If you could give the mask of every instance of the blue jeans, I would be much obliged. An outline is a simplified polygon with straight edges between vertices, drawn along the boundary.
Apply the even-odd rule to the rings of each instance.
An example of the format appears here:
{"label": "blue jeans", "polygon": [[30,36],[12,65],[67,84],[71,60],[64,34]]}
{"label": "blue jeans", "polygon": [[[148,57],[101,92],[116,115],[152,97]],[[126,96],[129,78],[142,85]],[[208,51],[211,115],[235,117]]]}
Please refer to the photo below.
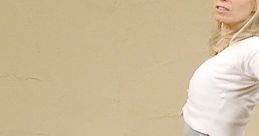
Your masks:
{"label": "blue jeans", "polygon": [[183,136],[210,136],[208,135],[207,135],[192,129],[189,125],[185,123],[184,125]]}

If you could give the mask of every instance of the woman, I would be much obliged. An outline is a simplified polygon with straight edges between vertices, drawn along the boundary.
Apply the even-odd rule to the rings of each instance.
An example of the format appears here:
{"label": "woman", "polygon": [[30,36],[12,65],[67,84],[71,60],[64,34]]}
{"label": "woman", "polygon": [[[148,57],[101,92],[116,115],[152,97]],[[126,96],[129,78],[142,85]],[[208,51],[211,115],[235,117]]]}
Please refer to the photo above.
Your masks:
{"label": "woman", "polygon": [[182,115],[185,122],[184,132],[184,136],[201,136],[205,135],[214,136],[244,136],[244,131],[254,107],[259,101],[259,11],[257,8],[259,4],[259,0],[215,0],[215,18],[217,22],[217,29],[210,40],[213,56],[202,64],[194,73],[189,83],[188,94],[188,98],[182,110]]}

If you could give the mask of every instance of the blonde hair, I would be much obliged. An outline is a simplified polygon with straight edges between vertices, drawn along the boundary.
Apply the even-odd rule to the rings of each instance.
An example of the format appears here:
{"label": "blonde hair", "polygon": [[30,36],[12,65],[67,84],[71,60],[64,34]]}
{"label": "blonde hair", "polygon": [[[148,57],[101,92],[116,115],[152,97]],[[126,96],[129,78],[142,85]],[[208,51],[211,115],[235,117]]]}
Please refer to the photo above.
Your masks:
{"label": "blonde hair", "polygon": [[[214,56],[218,54],[218,53],[222,51],[229,46],[231,40],[234,35],[245,25],[254,14],[256,12],[252,12],[250,16],[244,21],[238,24],[234,27],[234,30],[225,34],[222,33],[222,28],[224,24],[220,22],[216,22],[216,25],[214,29],[211,34],[210,39],[209,37],[210,54]],[[242,32],[241,35],[242,37]],[[246,37],[248,37],[247,35]]]}

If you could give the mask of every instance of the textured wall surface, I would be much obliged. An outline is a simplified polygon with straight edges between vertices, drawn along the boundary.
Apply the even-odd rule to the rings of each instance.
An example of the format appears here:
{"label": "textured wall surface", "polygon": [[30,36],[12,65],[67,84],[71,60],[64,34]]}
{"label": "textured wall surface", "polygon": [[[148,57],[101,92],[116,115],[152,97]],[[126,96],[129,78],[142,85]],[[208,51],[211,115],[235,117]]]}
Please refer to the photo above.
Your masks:
{"label": "textured wall surface", "polygon": [[[179,115],[181,108],[185,101],[188,82],[193,72],[208,56],[207,40],[212,21],[212,1],[203,0],[199,1],[176,0],[104,0],[100,1],[92,0],[0,0],[0,121],[0,136],[129,136],[180,136],[182,129],[182,121]],[[248,128],[247,136],[255,136],[259,133],[257,117],[255,115]]]}

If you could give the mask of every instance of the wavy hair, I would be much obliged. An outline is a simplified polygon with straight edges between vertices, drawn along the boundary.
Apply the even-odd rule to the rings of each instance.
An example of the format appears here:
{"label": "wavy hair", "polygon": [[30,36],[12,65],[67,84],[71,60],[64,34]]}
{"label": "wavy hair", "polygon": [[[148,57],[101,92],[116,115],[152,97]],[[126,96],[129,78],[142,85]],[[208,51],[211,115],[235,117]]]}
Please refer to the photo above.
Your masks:
{"label": "wavy hair", "polygon": [[[209,39],[209,44],[210,54],[213,56],[217,55],[218,53],[222,51],[230,45],[230,42],[233,36],[246,24],[255,13],[256,12],[252,12],[248,18],[242,22],[241,22],[234,27],[234,30],[231,31],[227,33],[223,34],[222,32],[222,28],[224,24],[220,22],[217,21],[216,24],[215,28],[212,30],[211,35]],[[243,37],[250,37],[248,36],[244,34]],[[239,36],[242,36],[242,32],[241,35]]]}

